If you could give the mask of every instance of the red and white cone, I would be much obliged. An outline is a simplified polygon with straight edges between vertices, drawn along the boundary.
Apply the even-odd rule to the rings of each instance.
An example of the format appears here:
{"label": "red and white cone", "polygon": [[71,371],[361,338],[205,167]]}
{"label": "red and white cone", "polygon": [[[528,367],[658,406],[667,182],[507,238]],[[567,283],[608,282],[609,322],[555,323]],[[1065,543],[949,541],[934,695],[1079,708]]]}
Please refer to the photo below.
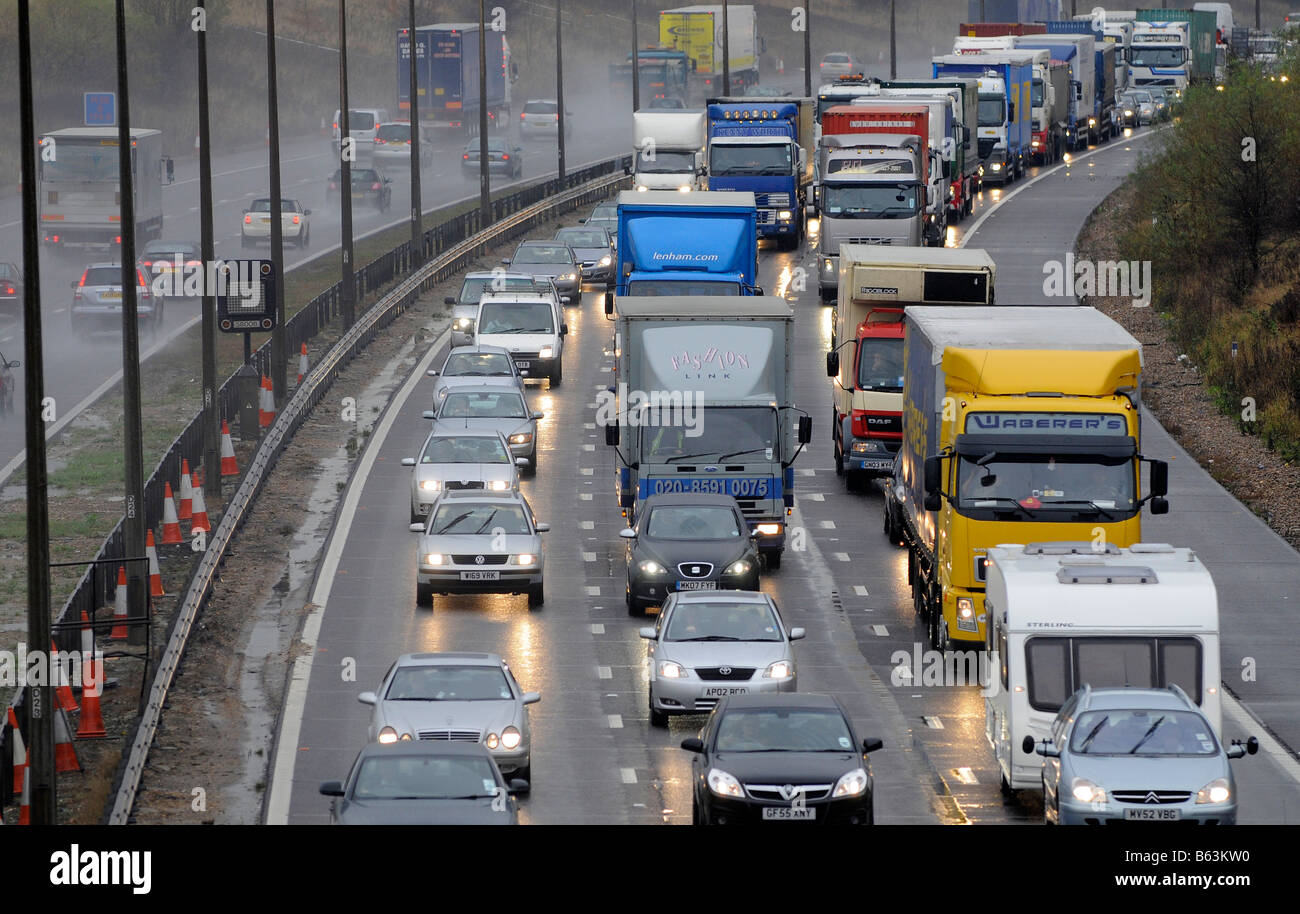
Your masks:
{"label": "red and white cone", "polygon": [[161,543],[165,545],[175,545],[183,542],[173,492],[169,482],[164,482],[164,498]]}
{"label": "red and white cone", "polygon": [[202,486],[195,481],[193,488],[194,501],[191,525],[191,533],[198,530],[210,532],[211,528],[206,508]]}
{"label": "red and white cone", "polygon": [[305,341],[301,346],[299,364],[299,368],[297,376],[296,384],[300,385],[309,370],[308,357],[308,353]]}
{"label": "red and white cone", "polygon": [[275,411],[273,387],[269,378],[263,375],[261,383],[261,389],[259,397],[259,427],[264,428],[269,427],[274,420]]}
{"label": "red and white cone", "polygon": [[114,623],[109,635],[110,640],[120,641],[128,639],[128,630],[126,622],[128,614],[127,602],[128,588],[125,567],[120,565],[115,594]]}
{"label": "red and white cone", "polygon": [[[55,684],[55,704],[61,710],[70,712],[76,711],[78,707],[62,663],[52,663],[50,668],[58,670],[58,675]],[[63,655],[51,638],[51,658],[61,658]]]}
{"label": "red and white cone", "polygon": [[220,471],[222,476],[235,476],[239,474],[230,431],[227,420],[223,419],[222,424],[221,451],[221,460]]}
{"label": "red and white cone", "polygon": [[76,739],[89,739],[106,738],[107,734],[104,725],[99,697],[103,687],[104,677],[104,666],[102,658],[97,654],[93,632],[86,612],[82,610],[82,700],[79,724]]}
{"label": "red and white cone", "polygon": [[18,825],[30,825],[30,773],[25,767],[20,794],[20,808],[18,821]]}
{"label": "red and white cone", "polygon": [[7,709],[8,715],[8,722],[12,729],[11,745],[12,749],[13,787],[14,794],[23,790],[23,777],[28,765],[28,759],[25,745],[13,707],[11,706]]}
{"label": "red and white cone", "polygon": [[165,596],[161,580],[160,569],[156,546],[152,530],[148,529],[146,539],[146,555],[148,560],[150,595],[155,598]]}
{"label": "red and white cone", "polygon": [[82,770],[78,760],[66,714],[62,709],[58,709],[55,719],[55,734],[56,738],[55,753],[56,772],[62,773]]}
{"label": "red and white cone", "polygon": [[192,492],[191,475],[187,459],[183,459],[179,489],[178,520],[185,521],[190,520],[192,513]]}

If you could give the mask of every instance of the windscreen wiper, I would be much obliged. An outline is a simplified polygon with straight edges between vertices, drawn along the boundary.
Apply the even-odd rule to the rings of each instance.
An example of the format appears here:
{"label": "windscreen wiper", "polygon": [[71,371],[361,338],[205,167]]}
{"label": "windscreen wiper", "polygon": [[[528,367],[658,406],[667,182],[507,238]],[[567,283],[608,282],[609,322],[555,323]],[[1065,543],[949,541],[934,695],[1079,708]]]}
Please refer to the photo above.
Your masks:
{"label": "windscreen wiper", "polygon": [[671,457],[665,459],[664,463],[671,463],[678,460],[691,459],[706,457],[717,452],[711,451],[692,454],[678,455]]}
{"label": "windscreen wiper", "polygon": [[729,458],[746,454],[759,452],[762,451],[764,452],[770,448],[765,447],[757,447],[739,451],[737,451],[722,455],[718,459],[719,462],[723,462]]}
{"label": "windscreen wiper", "polygon": [[1102,515],[1110,519],[1114,519],[1115,515],[1103,508],[1095,502],[1090,500],[1078,499],[1080,500],[1055,500],[1044,503],[1044,507],[1060,505],[1087,505]]}
{"label": "windscreen wiper", "polygon": [[430,531],[435,534],[441,534],[446,532],[451,528],[466,518],[471,516],[472,512],[466,512],[459,515],[455,518],[435,531]]}
{"label": "windscreen wiper", "polygon": [[1084,753],[1093,740],[1098,734],[1108,720],[1108,715],[1105,715],[1089,733],[1085,739],[1080,745],[1079,752]]}
{"label": "windscreen wiper", "polygon": [[1028,517],[1032,519],[1035,515],[1017,500],[1013,498],[1005,496],[986,496],[972,495],[962,498],[962,505],[966,507],[976,508],[988,506],[973,504],[973,502],[984,501],[993,501],[1001,503],[1009,502],[1009,503]]}
{"label": "windscreen wiper", "polygon": [[1133,748],[1129,750],[1129,754],[1136,754],[1138,750],[1154,733],[1163,722],[1165,718],[1162,714],[1151,726],[1144,735]]}

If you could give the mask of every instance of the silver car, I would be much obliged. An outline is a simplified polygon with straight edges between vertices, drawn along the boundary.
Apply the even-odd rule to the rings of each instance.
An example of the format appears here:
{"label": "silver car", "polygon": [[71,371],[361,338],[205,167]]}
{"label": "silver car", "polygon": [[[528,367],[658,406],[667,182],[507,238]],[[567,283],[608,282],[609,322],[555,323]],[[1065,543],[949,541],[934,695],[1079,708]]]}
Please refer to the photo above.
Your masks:
{"label": "silver car", "polygon": [[418,458],[402,458],[402,465],[412,467],[410,522],[417,523],[427,517],[430,506],[440,492],[461,489],[474,489],[494,492],[519,490],[519,478],[516,466],[528,466],[528,459],[513,457],[505,437],[496,431],[473,431],[449,428],[436,428],[429,434]]}
{"label": "silver car", "polygon": [[471,345],[451,349],[441,368],[428,370],[427,375],[436,379],[433,391],[433,402],[436,407],[452,388],[471,386],[476,387],[488,386],[512,388],[523,391],[527,370],[520,370],[507,350],[494,346]]}
{"label": "silver car", "polygon": [[1229,761],[1258,751],[1257,738],[1223,747],[1208,720],[1180,687],[1174,684],[1165,689],[1083,687],[1065,702],[1052,725],[1052,736],[1035,747],[1031,736],[1026,736],[1022,750],[1043,755],[1043,816],[1046,824],[1105,824],[1125,822],[1189,822],[1197,824],[1235,824],[1238,796]]}
{"label": "silver car", "polygon": [[616,203],[598,203],[586,218],[578,220],[580,224],[590,228],[604,228],[617,245],[618,217]]}
{"label": "silver car", "polygon": [[537,465],[537,420],[544,418],[544,412],[530,409],[522,392],[496,387],[479,386],[454,389],[446,396],[437,412],[427,411],[422,414],[424,418],[435,421],[441,427],[453,429],[497,431],[505,437],[515,458],[527,458],[530,464],[530,472],[535,474]]}
{"label": "silver car", "polygon": [[[86,266],[79,280],[72,281],[73,299],[71,310],[71,327],[76,334],[84,336],[96,330],[120,331],[122,326],[122,284],[120,263],[95,263]],[[164,303],[161,298],[152,294],[146,271],[136,266],[137,284],[136,293],[137,323],[143,329],[155,334],[161,328],[164,316]]]}
{"label": "silver car", "polygon": [[[525,138],[541,136],[555,137],[558,133],[559,117],[559,107],[556,99],[531,99],[526,101],[520,116],[520,135]],[[565,135],[566,139],[573,134],[573,113],[571,108],[566,106],[565,115]]]}
{"label": "silver car", "polygon": [[392,743],[407,740],[474,742],[486,746],[502,773],[525,780],[531,780],[530,726],[527,706],[541,701],[539,692],[523,692],[504,659],[493,653],[450,652],[402,654],[389,669],[378,691],[361,693],[357,700],[373,707],[368,737],[371,742]]}
{"label": "silver car", "polygon": [[536,523],[529,504],[519,492],[489,493],[471,490],[455,490],[442,493],[431,507],[427,525],[412,524],[409,529],[421,534],[416,553],[417,577],[417,604],[433,605],[433,594],[496,593],[527,594],[529,607],[541,606],[544,601],[543,579],[544,559],[540,534],[549,530],[549,525]]}
{"label": "silver car", "polygon": [[775,602],[766,594],[754,591],[674,592],[665,600],[655,626],[640,628],[640,636],[651,641],[649,703],[651,724],[666,727],[669,714],[703,714],[711,711],[722,697],[737,694],[797,691],[797,679],[792,641],[805,637],[804,629],[796,627],[787,631]]}
{"label": "silver car", "polygon": [[582,267],[573,251],[567,244],[551,241],[525,241],[519,245],[511,258],[503,258],[501,262],[507,266],[513,264],[516,270],[553,280],[562,297],[562,302],[567,302],[573,297],[580,295],[583,278]]}
{"label": "silver car", "polygon": [[535,277],[528,273],[512,272],[498,268],[492,271],[476,271],[465,274],[458,296],[445,296],[444,303],[452,307],[451,324],[451,345],[455,347],[471,345],[474,341],[479,300],[487,291],[516,292],[533,292],[548,295],[559,305],[561,298],[552,280],[542,277]]}
{"label": "silver car", "polygon": [[599,226],[595,227],[578,226],[562,228],[555,234],[555,240],[569,245],[581,263],[584,282],[603,283],[609,288],[614,284],[615,258],[614,244],[608,232]]}
{"label": "silver car", "polygon": [[[377,164],[410,169],[412,131],[410,121],[395,121],[379,124],[375,131],[373,142],[373,161]],[[430,167],[433,163],[434,148],[432,136],[426,127],[420,127],[418,135],[420,143],[420,163],[422,168]]]}

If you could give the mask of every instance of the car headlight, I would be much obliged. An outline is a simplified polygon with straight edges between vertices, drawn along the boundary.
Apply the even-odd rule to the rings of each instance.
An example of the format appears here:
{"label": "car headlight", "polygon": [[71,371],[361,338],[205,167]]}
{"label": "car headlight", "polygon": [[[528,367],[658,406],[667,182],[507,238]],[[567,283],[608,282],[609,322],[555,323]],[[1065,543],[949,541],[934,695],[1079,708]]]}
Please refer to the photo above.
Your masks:
{"label": "car headlight", "polygon": [[378,742],[382,744],[394,743],[398,741],[398,735],[396,729],[390,726],[386,726],[378,733]]}
{"label": "car headlight", "polygon": [[577,277],[577,273],[569,273],[566,278],[570,281],[576,281]]}
{"label": "car headlight", "polygon": [[751,567],[749,562],[745,560],[738,560],[727,567],[724,573],[730,575],[740,575],[747,574]]}
{"label": "car headlight", "polygon": [[792,211],[788,210],[780,210],[777,215],[778,220],[783,221],[788,221],[792,219]]}
{"label": "car headlight", "polygon": [[1231,798],[1231,788],[1227,778],[1218,778],[1205,785],[1197,793],[1196,804],[1220,804],[1228,802]]}
{"label": "car headlight", "polygon": [[496,732],[490,732],[485,739],[485,746],[491,750],[494,750],[498,748],[500,744],[500,738]]}
{"label": "car headlight", "polygon": [[405,732],[401,734],[400,739],[402,741],[411,741],[412,737],[410,733]]}
{"label": "car headlight", "polygon": [[994,162],[991,166],[991,170],[996,172],[1001,170],[1002,166],[1000,162]]}
{"label": "car headlight", "polygon": [[522,736],[519,730],[513,726],[508,726],[503,730],[500,738],[500,742],[503,747],[508,750],[512,750],[518,748],[522,741]]}
{"label": "car headlight", "polygon": [[666,570],[662,565],[652,560],[645,560],[638,565],[642,573],[653,575],[665,574]]}
{"label": "car headlight", "polygon": [[1096,118],[1090,117],[1088,122],[1090,127],[1096,126],[1097,122]]}
{"label": "car headlight", "polygon": [[664,660],[659,662],[658,675],[663,678],[670,678],[675,679],[686,678],[687,673],[684,667],[673,661]]}
{"label": "car headlight", "polygon": [[714,767],[708,773],[706,781],[711,792],[719,797],[743,797],[743,790],[735,777],[728,773]]}
{"label": "car headlight", "polygon": [[538,556],[534,554],[522,553],[515,556],[515,564],[523,566],[532,565],[536,564]]}
{"label": "car headlight", "polygon": [[1125,116],[1128,117],[1133,115],[1133,111],[1127,108],[1124,112]]}
{"label": "car headlight", "polygon": [[426,554],[424,557],[424,564],[431,566],[440,566],[446,563],[447,557],[442,554]]}
{"label": "car headlight", "polygon": [[790,661],[783,660],[774,662],[767,667],[763,675],[764,678],[777,679],[790,679],[794,674],[794,664]]}
{"label": "car headlight", "polygon": [[757,525],[755,529],[758,534],[766,536],[776,535],[780,534],[782,528],[780,523],[763,523]]}
{"label": "car headlight", "polygon": [[1107,799],[1105,790],[1086,778],[1073,778],[1071,786],[1071,793],[1075,800],[1082,803],[1105,803]]}
{"label": "car headlight", "polygon": [[554,357],[554,348],[550,346],[545,346],[540,349],[539,354],[539,358],[545,359]]}
{"label": "car headlight", "polygon": [[510,436],[508,442],[513,445],[527,444],[532,441],[532,433],[526,432],[522,433],[517,433]]}
{"label": "car headlight", "polygon": [[476,320],[469,318],[458,318],[454,323],[456,329],[462,331],[470,331],[473,327]]}
{"label": "car headlight", "polygon": [[833,260],[829,258],[825,258],[823,264],[823,269],[829,272],[834,270],[834,264]]}
{"label": "car headlight", "polygon": [[839,779],[832,793],[832,797],[848,797],[862,795],[867,789],[869,782],[869,777],[864,769],[859,768],[842,775]]}
{"label": "car headlight", "polygon": [[690,193],[691,189],[690,185],[681,185],[678,189],[679,192],[686,193]]}
{"label": "car headlight", "polygon": [[440,490],[441,486],[441,482],[438,480],[424,480],[420,482],[419,486],[422,491],[426,491],[435,492]]}
{"label": "car headlight", "polygon": [[600,259],[599,264],[600,266],[607,267],[611,265],[612,259],[610,255],[605,255]]}
{"label": "car headlight", "polygon": [[637,192],[644,192],[648,191],[648,187],[645,185],[637,185]]}
{"label": "car headlight", "polygon": [[876,453],[883,450],[881,443],[874,440],[854,441],[851,447],[851,453],[856,454]]}
{"label": "car headlight", "polygon": [[973,599],[966,597],[957,598],[956,604],[956,608],[959,618],[969,620],[973,615]]}

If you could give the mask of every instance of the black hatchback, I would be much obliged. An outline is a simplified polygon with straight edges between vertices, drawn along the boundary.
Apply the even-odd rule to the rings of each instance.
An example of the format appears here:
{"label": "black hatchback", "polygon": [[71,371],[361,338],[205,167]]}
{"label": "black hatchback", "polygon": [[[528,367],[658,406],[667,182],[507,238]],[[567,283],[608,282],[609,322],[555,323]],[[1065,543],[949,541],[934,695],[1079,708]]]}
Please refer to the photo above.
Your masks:
{"label": "black hatchback", "polygon": [[[391,202],[391,180],[376,168],[355,168],[351,168],[351,192],[353,201],[368,202],[381,211],[387,211]],[[329,180],[326,191],[326,198],[328,205],[338,202],[342,180],[342,169],[337,169]]]}
{"label": "black hatchback", "polygon": [[[523,148],[503,137],[489,137],[487,143],[488,164],[489,174],[497,173],[512,177],[521,177],[523,170]],[[462,153],[461,165],[463,174],[478,174],[481,162],[479,138],[475,137],[468,141]]]}
{"label": "black hatchback", "polygon": [[783,822],[862,825],[874,824],[873,780],[868,754],[883,747],[880,738],[860,739],[843,705],[833,696],[802,693],[737,694],[721,699],[698,737],[684,740],[680,747],[692,753],[692,824],[757,824]]}

